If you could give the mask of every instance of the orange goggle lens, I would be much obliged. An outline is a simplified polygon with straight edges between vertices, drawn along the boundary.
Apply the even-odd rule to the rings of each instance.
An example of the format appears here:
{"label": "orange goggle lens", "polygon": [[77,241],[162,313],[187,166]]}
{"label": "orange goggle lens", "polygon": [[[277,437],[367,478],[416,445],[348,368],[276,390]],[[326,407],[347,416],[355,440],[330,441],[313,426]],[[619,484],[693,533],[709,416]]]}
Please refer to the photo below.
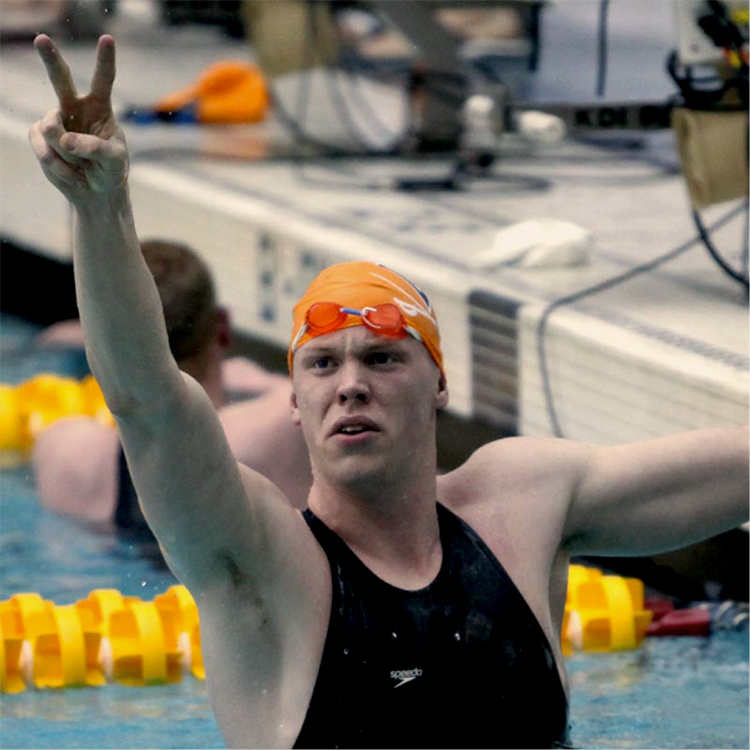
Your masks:
{"label": "orange goggle lens", "polygon": [[374,331],[384,335],[398,337],[406,335],[404,318],[400,311],[395,305],[387,303],[371,307],[366,307],[361,310],[344,307],[332,302],[319,302],[312,305],[306,315],[306,324],[308,329],[317,335],[323,334],[335,330],[341,326],[348,315],[360,315],[364,325]]}

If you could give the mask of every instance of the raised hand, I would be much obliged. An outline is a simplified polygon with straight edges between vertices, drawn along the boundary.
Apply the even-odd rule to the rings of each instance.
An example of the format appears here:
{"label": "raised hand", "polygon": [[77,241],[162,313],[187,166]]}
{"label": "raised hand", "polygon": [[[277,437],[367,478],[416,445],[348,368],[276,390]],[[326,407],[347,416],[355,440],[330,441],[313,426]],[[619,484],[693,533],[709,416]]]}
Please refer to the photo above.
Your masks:
{"label": "raised hand", "polygon": [[126,183],[128,169],[128,155],[124,137],[112,110],[111,94],[115,76],[115,45],[112,36],[104,35],[99,39],[96,54],[96,63],[89,94],[82,96],[78,95],[68,66],[49,37],[42,34],[35,37],[34,44],[43,62],[58,99],[59,107],[51,110],[30,128],[29,139],[32,149],[48,179],[74,204],[93,198],[102,198]]}

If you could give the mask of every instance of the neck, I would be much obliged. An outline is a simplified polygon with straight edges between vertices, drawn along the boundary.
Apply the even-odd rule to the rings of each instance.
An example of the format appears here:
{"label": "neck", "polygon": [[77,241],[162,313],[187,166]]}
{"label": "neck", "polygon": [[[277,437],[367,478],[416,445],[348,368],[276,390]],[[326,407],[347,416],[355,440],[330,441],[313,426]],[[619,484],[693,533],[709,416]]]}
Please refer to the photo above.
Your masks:
{"label": "neck", "polygon": [[430,583],[437,574],[442,558],[437,511],[436,476],[434,468],[429,475],[412,475],[408,481],[383,483],[373,489],[370,482],[367,491],[337,486],[316,474],[309,498],[309,507],[328,527],[339,535],[359,558],[377,575],[390,583],[409,589],[418,589]]}

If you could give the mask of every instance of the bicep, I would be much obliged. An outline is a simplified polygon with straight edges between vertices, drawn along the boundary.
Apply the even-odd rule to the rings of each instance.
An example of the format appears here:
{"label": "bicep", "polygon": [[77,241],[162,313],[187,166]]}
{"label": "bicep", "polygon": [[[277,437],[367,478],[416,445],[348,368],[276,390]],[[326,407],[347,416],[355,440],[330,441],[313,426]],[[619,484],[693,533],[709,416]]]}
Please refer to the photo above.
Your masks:
{"label": "bicep", "polygon": [[259,474],[239,465],[231,449],[217,413],[201,386],[185,375],[185,386],[181,398],[147,419],[135,417],[121,421],[121,431],[130,470],[146,520],[157,538],[173,571],[189,588],[198,590],[215,584],[217,580],[240,579],[247,576],[261,579],[267,575],[267,567],[276,565],[277,536],[284,538],[286,528],[297,530],[294,512],[274,485]]}
{"label": "bicep", "polygon": [[663,552],[704,539],[740,524],[747,515],[747,431],[729,428],[698,431],[620,446],[590,448],[569,510],[566,533],[572,553],[636,555]]}
{"label": "bicep", "polygon": [[145,517],[171,564],[186,572],[189,577],[199,578],[214,565],[224,540],[219,533],[223,520],[230,516],[238,523],[243,510],[245,497],[237,466],[229,449],[214,408],[201,386],[191,378],[183,376],[184,386],[171,402],[155,405],[147,412],[117,417],[130,473]]}

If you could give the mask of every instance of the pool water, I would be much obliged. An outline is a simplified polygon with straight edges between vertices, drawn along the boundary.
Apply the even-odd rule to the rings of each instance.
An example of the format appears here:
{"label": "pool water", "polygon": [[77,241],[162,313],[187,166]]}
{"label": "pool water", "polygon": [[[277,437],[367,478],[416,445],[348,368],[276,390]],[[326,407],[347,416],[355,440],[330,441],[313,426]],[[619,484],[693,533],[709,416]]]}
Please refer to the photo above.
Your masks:
{"label": "pool water", "polygon": [[568,659],[571,695],[572,739],[577,747],[610,748],[750,748],[748,680],[748,632],[717,631],[708,638],[647,638],[641,648],[634,651],[606,654],[581,654]]}
{"label": "pool water", "polygon": [[221,748],[226,747],[210,710],[204,684],[187,682],[161,687],[133,688],[113,684],[102,688],[24,693],[17,696],[4,696],[0,717],[2,728],[0,732],[0,748]]}
{"label": "pool water", "polygon": [[[647,638],[641,649],[613,654],[579,654],[568,659],[571,688],[572,741],[577,748],[750,748],[748,670],[748,631],[716,631],[710,638]],[[0,696],[0,748],[219,748],[225,746],[209,706],[205,683],[187,676],[181,683],[157,687],[135,688],[114,684],[96,688],[34,691]],[[168,571],[155,568],[132,544],[85,529],[73,521],[44,511],[38,505],[30,469],[25,466],[0,471],[0,601],[20,592],[36,592],[62,606],[86,597],[95,588],[111,587],[149,601],[176,582]],[[36,328],[4,316],[0,320],[0,381],[14,384],[43,371],[80,377],[85,373],[85,361],[77,354],[63,351],[43,352],[27,345]]]}

